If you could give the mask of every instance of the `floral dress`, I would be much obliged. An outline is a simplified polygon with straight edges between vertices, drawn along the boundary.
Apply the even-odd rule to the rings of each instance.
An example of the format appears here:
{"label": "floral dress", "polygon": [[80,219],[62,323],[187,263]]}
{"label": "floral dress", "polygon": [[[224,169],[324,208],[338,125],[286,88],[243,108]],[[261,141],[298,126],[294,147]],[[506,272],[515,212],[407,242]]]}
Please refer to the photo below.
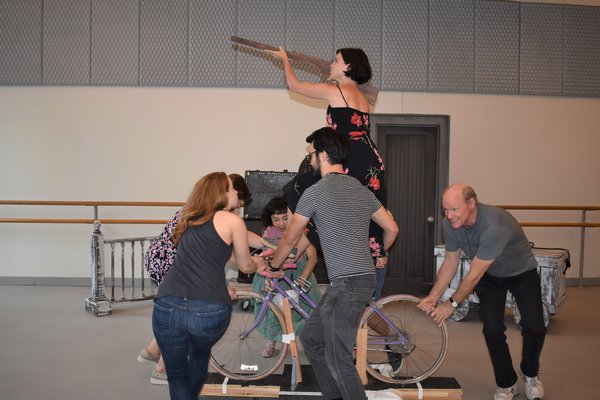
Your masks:
{"label": "floral dress", "polygon": [[[347,174],[356,178],[365,186],[370,189],[382,204],[386,206],[385,166],[378,150],[370,136],[369,114],[349,107],[333,107],[329,106],[327,110],[327,125],[346,137],[348,141],[348,151],[344,167]],[[375,223],[371,221],[369,237],[372,256],[377,257],[385,255],[383,244],[383,230]]]}
{"label": "floral dress", "polygon": [[[263,320],[258,328],[260,333],[265,337],[274,341],[281,341],[282,335],[281,327],[275,315],[272,311],[268,310]],[[308,260],[307,254],[301,255],[296,265],[296,269],[289,269],[285,270],[285,275],[293,281],[295,279],[301,275]],[[263,231],[263,238],[267,240],[272,244],[278,245],[281,235],[272,225]],[[311,273],[307,280],[312,284],[308,294],[315,303],[319,303],[320,297],[319,288],[315,276]],[[252,290],[258,293],[263,292],[265,285],[266,278],[259,274],[255,274],[252,283]],[[305,324],[306,320],[296,312],[292,310],[292,317],[295,334],[299,334]],[[312,309],[305,302],[301,301],[300,303],[303,309],[310,314]],[[283,279],[278,282],[283,290],[288,290],[290,289]],[[255,318],[259,315],[260,307],[254,307]]]}

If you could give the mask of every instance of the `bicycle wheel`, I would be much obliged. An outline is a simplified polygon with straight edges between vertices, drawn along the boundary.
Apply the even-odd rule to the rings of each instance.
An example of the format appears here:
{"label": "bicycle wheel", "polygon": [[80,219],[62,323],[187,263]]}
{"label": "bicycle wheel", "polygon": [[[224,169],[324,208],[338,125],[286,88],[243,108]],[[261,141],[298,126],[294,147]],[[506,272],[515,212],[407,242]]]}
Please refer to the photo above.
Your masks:
{"label": "bicycle wheel", "polygon": [[406,384],[418,382],[430,376],[441,366],[447,351],[448,337],[445,323],[440,326],[428,315],[416,307],[419,301],[416,297],[408,295],[394,295],[383,298],[377,302],[377,306],[407,340],[407,343],[400,343],[399,337],[391,326],[382,329],[382,322],[387,325],[370,306],[361,319],[360,326],[368,329],[367,358],[367,372],[375,378],[384,382],[398,384]]}
{"label": "bicycle wheel", "polygon": [[[232,379],[248,381],[259,380],[273,373],[283,362],[287,354],[288,344],[277,341],[275,345],[275,350],[272,357],[266,358],[262,357],[262,351],[270,340],[266,338],[260,333],[258,328],[253,329],[247,336],[242,336],[255,324],[254,307],[261,307],[264,299],[257,293],[250,291],[237,290],[238,299],[233,305],[233,310],[230,324],[223,337],[213,347],[211,351],[210,365],[221,374]],[[269,303],[268,307],[276,316],[284,333],[285,321],[281,312],[273,303]]]}

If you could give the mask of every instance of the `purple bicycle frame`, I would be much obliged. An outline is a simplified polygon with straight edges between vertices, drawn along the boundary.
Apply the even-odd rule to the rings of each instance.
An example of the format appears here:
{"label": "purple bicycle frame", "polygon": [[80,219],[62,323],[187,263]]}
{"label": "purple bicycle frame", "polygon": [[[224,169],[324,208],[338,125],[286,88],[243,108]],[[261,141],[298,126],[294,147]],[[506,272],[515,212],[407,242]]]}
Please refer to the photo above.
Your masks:
{"label": "purple bicycle frame", "polygon": [[[256,317],[255,322],[251,327],[240,335],[241,338],[247,337],[262,321],[267,311],[269,302],[271,302],[276,292],[288,299],[290,306],[300,314],[304,319],[308,319],[310,315],[306,311],[302,309],[299,303],[292,298],[280,287],[278,278],[272,279],[275,291],[270,291],[263,299],[263,303],[258,316]],[[408,340],[395,324],[379,309],[374,301],[367,303],[373,310],[377,314],[381,317],[394,332],[397,339],[393,341],[379,339],[370,335],[367,341],[368,345],[404,345],[408,344]],[[300,298],[302,298],[313,310],[318,306],[296,283],[284,275],[282,279],[294,290],[298,293]]]}

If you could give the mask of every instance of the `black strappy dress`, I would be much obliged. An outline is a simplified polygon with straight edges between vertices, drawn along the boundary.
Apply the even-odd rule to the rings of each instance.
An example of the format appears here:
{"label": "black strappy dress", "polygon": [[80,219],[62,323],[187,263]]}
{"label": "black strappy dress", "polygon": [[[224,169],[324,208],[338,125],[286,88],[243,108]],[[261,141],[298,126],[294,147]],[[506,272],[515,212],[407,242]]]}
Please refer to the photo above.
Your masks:
{"label": "black strappy dress", "polygon": [[[348,154],[344,166],[346,173],[354,177],[373,192],[383,205],[387,207],[385,180],[385,166],[377,148],[370,137],[369,113],[365,113],[350,107],[343,95],[341,89],[337,86],[347,107],[327,107],[327,125],[344,135],[348,142]],[[305,159],[300,166],[299,174],[289,183],[284,188],[285,196],[291,210],[295,211],[297,203],[304,190],[316,182],[319,178],[314,176],[308,163]],[[373,257],[385,256],[383,242],[383,230],[376,224],[371,221],[370,232],[370,246]],[[308,239],[318,247],[318,239],[313,226],[309,225]]]}

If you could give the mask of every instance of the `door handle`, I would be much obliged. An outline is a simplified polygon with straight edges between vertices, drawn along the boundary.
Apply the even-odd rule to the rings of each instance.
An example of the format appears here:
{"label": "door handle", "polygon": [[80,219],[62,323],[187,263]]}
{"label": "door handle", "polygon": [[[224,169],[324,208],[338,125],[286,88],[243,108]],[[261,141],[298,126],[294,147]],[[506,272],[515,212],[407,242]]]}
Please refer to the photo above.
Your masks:
{"label": "door handle", "polygon": [[428,224],[429,223],[433,223],[435,222],[435,218],[433,216],[429,216],[427,219]]}

